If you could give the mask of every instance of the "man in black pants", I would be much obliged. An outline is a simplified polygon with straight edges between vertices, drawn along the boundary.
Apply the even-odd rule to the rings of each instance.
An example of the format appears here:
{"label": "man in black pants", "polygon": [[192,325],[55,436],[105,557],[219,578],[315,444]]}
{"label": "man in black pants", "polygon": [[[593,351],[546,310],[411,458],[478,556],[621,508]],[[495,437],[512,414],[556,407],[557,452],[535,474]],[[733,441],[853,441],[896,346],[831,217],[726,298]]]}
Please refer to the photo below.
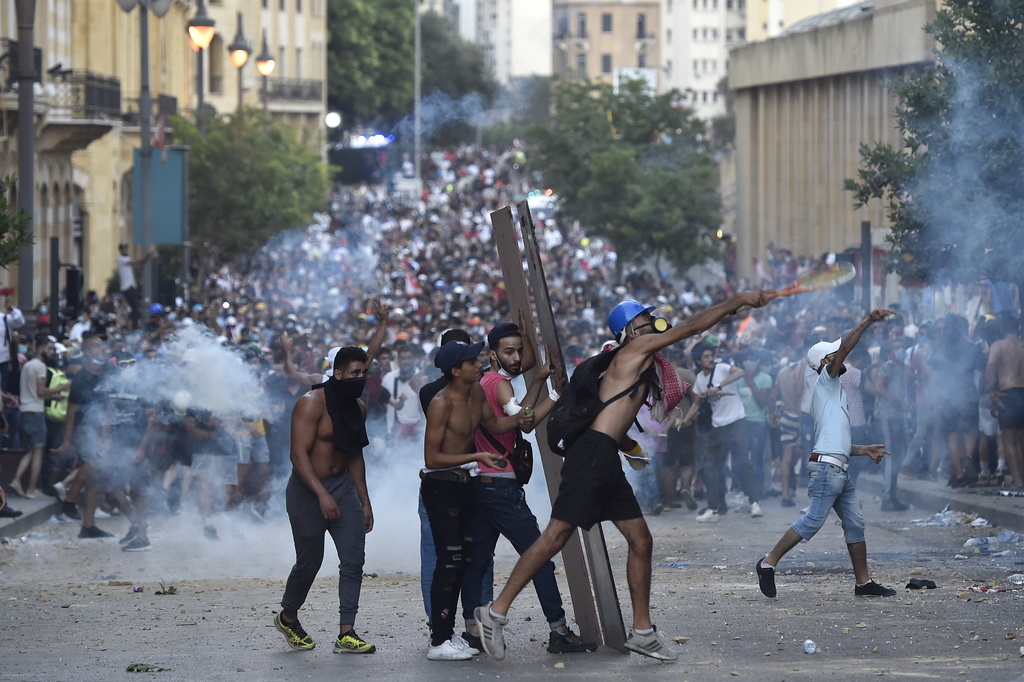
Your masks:
{"label": "man in black pants", "polygon": [[291,424],[291,459],[293,471],[286,488],[286,503],[296,551],[296,561],[290,573],[275,626],[285,637],[288,645],[297,650],[312,650],[316,644],[300,624],[297,613],[306,599],[323,559],[325,532],[331,533],[340,559],[339,597],[340,632],[333,649],[335,653],[373,654],[377,648],[361,638],[353,628],[361,589],[365,536],[373,527],[373,514],[367,490],[363,449],[368,443],[365,427],[365,407],[359,397],[363,393],[368,356],[360,347],[342,347],[336,354],[331,378],[301,397],[293,409]]}
{"label": "man in black pants", "polygon": [[427,655],[428,660],[448,661],[469,659],[480,651],[469,646],[462,637],[454,634],[454,625],[464,572],[472,549],[472,531],[475,514],[475,498],[470,482],[470,468],[477,462],[499,469],[501,457],[489,452],[473,452],[473,435],[481,422],[491,433],[500,434],[532,424],[532,418],[521,415],[497,418],[488,406],[479,383],[481,370],[478,358],[484,343],[471,344],[455,341],[442,345],[435,358],[435,364],[448,378],[448,383],[431,401],[427,409],[421,494],[428,518],[437,556],[431,589],[431,643]]}

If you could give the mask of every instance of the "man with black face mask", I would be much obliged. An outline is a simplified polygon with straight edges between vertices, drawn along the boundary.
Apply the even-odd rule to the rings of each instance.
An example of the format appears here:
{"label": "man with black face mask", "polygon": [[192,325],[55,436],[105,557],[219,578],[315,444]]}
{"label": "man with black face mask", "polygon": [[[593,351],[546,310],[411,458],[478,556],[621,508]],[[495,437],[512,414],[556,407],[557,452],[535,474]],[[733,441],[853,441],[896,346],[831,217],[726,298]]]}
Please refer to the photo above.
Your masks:
{"label": "man with black face mask", "polygon": [[284,635],[289,646],[297,650],[312,650],[316,644],[299,622],[297,613],[305,600],[323,560],[325,531],[331,534],[340,559],[339,599],[340,603],[340,632],[334,646],[335,653],[374,653],[375,646],[363,640],[353,628],[360,593],[366,533],[373,529],[373,514],[367,490],[363,449],[369,443],[365,428],[366,408],[359,398],[364,389],[368,361],[366,352],[356,346],[341,347],[335,356],[332,375],[327,382],[317,385],[298,400],[292,412],[291,425],[291,459],[293,470],[286,489],[286,506],[290,521],[296,553],[296,561],[288,578],[280,612],[275,618],[275,628]]}

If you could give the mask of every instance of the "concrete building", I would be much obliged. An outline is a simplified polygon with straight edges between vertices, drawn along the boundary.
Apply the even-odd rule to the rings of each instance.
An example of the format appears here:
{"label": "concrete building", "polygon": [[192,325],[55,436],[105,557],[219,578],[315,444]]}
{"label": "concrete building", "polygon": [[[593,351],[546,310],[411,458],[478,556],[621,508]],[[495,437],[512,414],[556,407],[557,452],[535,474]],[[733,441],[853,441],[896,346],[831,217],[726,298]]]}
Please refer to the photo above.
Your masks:
{"label": "concrete building", "polygon": [[686,102],[700,118],[708,120],[725,112],[725,104],[719,90],[719,84],[726,76],[729,65],[729,50],[744,43],[746,39],[746,26],[747,0],[663,0],[661,18],[663,42],[661,68],[662,75],[660,92],[675,89],[689,93]]}
{"label": "concrete building", "polygon": [[[895,100],[883,83],[929,61],[936,43],[921,27],[935,18],[937,0],[874,0],[801,22],[777,38],[740,47],[730,53],[729,85],[736,93],[737,184],[739,207],[735,230],[738,274],[754,277],[754,258],[763,258],[768,243],[813,256],[861,246],[861,221],[870,221],[872,242],[882,246],[888,229],[883,201],[854,210],[851,195],[842,189],[844,178],[855,177],[860,164],[859,144],[879,142],[900,143],[894,115]],[[893,277],[885,281],[874,267],[874,301],[879,303],[882,285],[893,286]]]}
{"label": "concrete building", "polygon": [[661,25],[661,2],[654,0],[555,0],[554,5],[554,75],[559,78],[582,81],[588,79],[601,82],[614,83],[622,76],[641,77],[653,82],[656,88],[662,86],[656,70],[662,62]]}
{"label": "concrete building", "polygon": [[[132,242],[132,184],[133,150],[139,146],[139,98],[141,78],[139,8],[128,15],[113,1],[51,0],[37,2],[34,38],[37,53],[36,120],[34,300],[39,301],[49,296],[50,237],[60,238],[60,263],[82,267],[85,289],[104,293],[114,272],[118,242]],[[206,102],[224,113],[237,107],[237,79],[226,48],[236,33],[236,11],[242,11],[245,32],[254,51],[243,71],[244,104],[262,104],[254,59],[262,47],[263,27],[278,65],[268,81],[269,113],[302,129],[310,143],[319,145],[324,133],[326,58],[326,0],[208,0],[207,9],[217,24],[217,37],[203,56]],[[164,18],[149,14],[150,87],[153,100],[153,134],[160,114],[190,114],[197,106],[197,62],[185,29],[196,10],[195,3],[175,0]],[[0,9],[0,34],[9,57],[0,62],[0,175],[17,174],[17,98],[13,75],[17,27],[13,0]],[[0,284],[9,285],[17,281],[17,265],[0,274]]]}
{"label": "concrete building", "polygon": [[550,38],[552,31],[552,0],[446,0],[443,12],[452,22],[463,39],[480,47],[483,51],[486,65],[499,84],[506,86],[513,85],[519,80],[537,76],[548,77],[552,75],[552,58]]}
{"label": "concrete building", "polygon": [[746,19],[746,40],[750,42],[760,41],[777,36],[799,21],[812,16],[820,15],[858,3],[858,0],[756,0],[748,3]]}

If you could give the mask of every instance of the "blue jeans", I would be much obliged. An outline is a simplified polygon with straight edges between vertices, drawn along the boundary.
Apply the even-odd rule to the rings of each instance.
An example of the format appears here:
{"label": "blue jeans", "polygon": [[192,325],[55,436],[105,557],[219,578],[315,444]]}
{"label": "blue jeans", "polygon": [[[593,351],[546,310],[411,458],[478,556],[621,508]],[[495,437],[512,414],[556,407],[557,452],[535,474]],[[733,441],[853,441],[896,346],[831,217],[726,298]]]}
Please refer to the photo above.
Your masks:
{"label": "blue jeans", "polygon": [[883,500],[896,500],[897,480],[907,448],[907,437],[906,420],[898,416],[893,419],[885,419],[881,420],[884,442],[890,454],[884,458]]}
{"label": "blue jeans", "polygon": [[[493,595],[493,554],[499,535],[507,539],[520,556],[541,536],[538,523],[526,501],[524,488],[514,479],[497,477],[485,482],[478,477],[472,481],[477,501],[477,517],[473,532],[474,545],[463,587],[463,609],[467,626],[475,623],[474,608],[491,602]],[[546,619],[552,629],[566,624],[565,614],[554,571],[556,566],[550,560],[533,576],[533,584]]]}
{"label": "blue jeans", "polygon": [[753,482],[753,472],[750,461],[745,420],[741,419],[735,422],[701,433],[698,428],[697,444],[698,462],[706,486],[708,508],[721,512],[726,509],[725,493],[726,487],[725,462],[731,453],[733,474],[739,477],[742,489],[751,502],[758,502],[760,498]]}
{"label": "blue jeans", "polygon": [[845,540],[849,545],[865,541],[864,521],[855,487],[847,473],[837,466],[820,462],[808,462],[808,497],[810,501],[808,511],[790,527],[804,540],[810,540],[823,526],[831,509],[835,509],[843,526]]}
{"label": "blue jeans", "polygon": [[758,500],[763,494],[765,477],[765,448],[768,437],[768,425],[766,421],[752,421],[746,420],[746,427],[749,445],[751,468],[753,472],[752,488]]}

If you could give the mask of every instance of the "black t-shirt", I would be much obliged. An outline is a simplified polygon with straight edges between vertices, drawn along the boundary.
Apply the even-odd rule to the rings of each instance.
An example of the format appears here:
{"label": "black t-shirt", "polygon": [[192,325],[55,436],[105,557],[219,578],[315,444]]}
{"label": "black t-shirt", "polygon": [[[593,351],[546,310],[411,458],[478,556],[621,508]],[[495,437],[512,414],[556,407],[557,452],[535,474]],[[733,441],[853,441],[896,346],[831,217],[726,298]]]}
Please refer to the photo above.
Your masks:
{"label": "black t-shirt", "polygon": [[448,378],[443,375],[438,378],[424,385],[420,390],[418,395],[423,413],[426,414],[430,403],[437,394],[448,385]]}
{"label": "black t-shirt", "polygon": [[85,425],[95,428],[99,428],[101,418],[99,414],[105,401],[106,396],[99,388],[103,381],[113,369],[110,365],[103,363],[100,373],[94,374],[86,369],[82,369],[73,376],[68,399],[69,404],[74,404],[78,406],[78,411],[74,428],[80,428]]}

